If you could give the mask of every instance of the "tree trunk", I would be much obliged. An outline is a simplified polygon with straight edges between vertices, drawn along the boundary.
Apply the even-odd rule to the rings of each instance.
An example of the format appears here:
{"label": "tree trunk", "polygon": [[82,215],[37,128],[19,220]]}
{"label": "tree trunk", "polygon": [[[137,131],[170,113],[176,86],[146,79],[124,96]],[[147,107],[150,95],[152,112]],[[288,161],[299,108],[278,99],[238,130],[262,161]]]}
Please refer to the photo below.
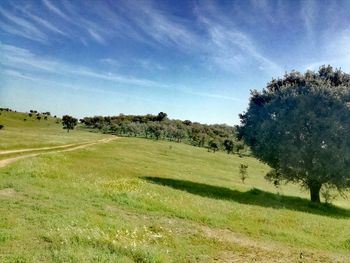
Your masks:
{"label": "tree trunk", "polygon": [[308,184],[309,185],[311,201],[316,203],[320,203],[320,190],[322,186],[322,184],[316,181],[313,181]]}

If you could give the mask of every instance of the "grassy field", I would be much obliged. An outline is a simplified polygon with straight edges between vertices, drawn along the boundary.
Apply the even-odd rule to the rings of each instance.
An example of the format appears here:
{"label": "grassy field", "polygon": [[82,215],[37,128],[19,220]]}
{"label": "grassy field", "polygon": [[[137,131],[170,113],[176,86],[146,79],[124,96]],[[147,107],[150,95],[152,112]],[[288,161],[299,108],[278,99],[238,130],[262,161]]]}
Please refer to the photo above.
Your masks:
{"label": "grassy field", "polygon": [[40,121],[36,119],[35,114],[33,117],[29,117],[27,113],[19,113],[2,111],[0,117],[0,124],[6,126],[1,130],[0,145],[0,150],[9,150],[31,148],[53,146],[76,143],[82,143],[105,138],[107,137],[101,134],[86,132],[79,128],[69,133],[63,129],[61,123],[56,123],[57,119],[50,117],[46,120],[42,118]]}
{"label": "grassy field", "polygon": [[[335,206],[313,205],[308,201],[308,193],[302,191],[296,186],[281,186],[278,190],[262,178],[269,168],[253,158],[228,155],[222,152],[209,153],[204,149],[182,144],[133,138],[120,138],[115,141],[69,152],[53,152],[34,157],[23,159],[0,170],[0,262],[350,262],[350,209],[348,200],[336,199]],[[237,167],[242,163],[248,165],[248,178],[244,185],[240,180]],[[92,136],[95,134],[80,132],[84,136]],[[9,137],[4,144],[12,145]]]}

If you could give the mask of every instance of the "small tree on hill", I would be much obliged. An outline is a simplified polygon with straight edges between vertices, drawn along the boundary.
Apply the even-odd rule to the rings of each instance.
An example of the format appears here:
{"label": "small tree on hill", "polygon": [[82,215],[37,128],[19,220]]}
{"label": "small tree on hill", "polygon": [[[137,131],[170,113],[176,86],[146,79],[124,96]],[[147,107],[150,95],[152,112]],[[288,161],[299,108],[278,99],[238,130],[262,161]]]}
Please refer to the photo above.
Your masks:
{"label": "small tree on hill", "polygon": [[5,126],[0,124],[0,131],[3,127],[4,129],[4,127]]}
{"label": "small tree on hill", "polygon": [[209,143],[209,149],[213,150],[214,153],[219,150],[219,143],[215,140],[211,140]]}
{"label": "small tree on hill", "polygon": [[67,132],[69,132],[69,130],[73,130],[76,125],[77,125],[77,121],[78,121],[77,119],[73,117],[68,115],[64,115],[62,118],[62,121],[63,129],[67,129]]}
{"label": "small tree on hill", "polygon": [[248,176],[247,169],[248,169],[248,165],[240,164],[239,168],[239,172],[240,178],[243,184],[244,182],[245,184],[245,181]]}
{"label": "small tree on hill", "polygon": [[232,140],[228,139],[226,139],[223,144],[225,149],[226,150],[228,154],[232,153],[232,152],[234,148],[234,142]]}
{"label": "small tree on hill", "polygon": [[159,112],[157,116],[156,115],[156,120],[160,122],[161,121],[165,120],[167,118],[167,114],[163,112]]}
{"label": "small tree on hill", "polygon": [[272,181],[284,181],[299,183],[309,189],[312,202],[320,202],[320,190],[323,185],[327,184],[335,187],[340,191],[350,186],[350,76],[329,66],[322,66],[318,72],[309,71],[304,74],[294,71],[286,75],[281,79],[273,80],[260,92],[252,90],[248,111],[240,116],[241,124],[238,128],[238,134],[250,148],[253,155],[274,169],[266,176]]}

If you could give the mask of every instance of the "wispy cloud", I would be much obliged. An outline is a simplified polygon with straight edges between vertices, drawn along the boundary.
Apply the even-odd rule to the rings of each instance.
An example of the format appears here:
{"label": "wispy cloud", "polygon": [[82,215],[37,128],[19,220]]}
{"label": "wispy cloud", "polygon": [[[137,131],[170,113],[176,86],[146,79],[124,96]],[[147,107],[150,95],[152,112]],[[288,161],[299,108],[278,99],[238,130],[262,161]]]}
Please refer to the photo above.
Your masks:
{"label": "wispy cloud", "polygon": [[101,44],[106,44],[106,42],[104,38],[99,34],[92,29],[87,29],[87,30],[94,40],[95,40]]}
{"label": "wispy cloud", "polygon": [[62,18],[70,22],[74,21],[71,19],[62,11],[51,2],[48,0],[42,0],[43,4],[51,11]]}
{"label": "wispy cloud", "polygon": [[[86,17],[82,14],[69,2],[60,2],[62,6],[59,7],[56,3],[49,0],[43,0],[32,5],[24,6],[15,2],[10,4],[6,10],[0,7],[0,12],[2,19],[2,22],[0,18],[0,29],[5,32],[45,44],[56,41],[57,35],[50,36],[49,32],[56,34],[69,39],[71,41],[78,41],[84,44],[87,44],[87,39],[104,45],[106,44],[106,39],[112,36],[109,28],[112,26],[109,24],[105,24],[105,17],[100,13],[96,13],[92,16]],[[48,16],[46,11],[38,13],[36,7],[41,3],[52,15]],[[92,17],[101,20],[98,22],[93,21]]]}
{"label": "wispy cloud", "polygon": [[121,63],[118,60],[110,58],[103,58],[99,60],[100,63],[106,65],[114,67],[118,67],[116,68],[120,67]]}
{"label": "wispy cloud", "polygon": [[[84,32],[87,32],[87,37],[96,42],[103,45],[107,44],[108,40],[114,36],[113,25],[109,23],[105,13],[100,11],[100,4],[97,2],[90,3],[86,1],[82,8],[77,8],[75,4],[74,6],[71,1],[62,1],[65,13],[64,17],[66,21],[75,26],[78,31],[78,35]],[[63,13],[63,9],[59,12]],[[50,1],[46,0],[44,1]]]}
{"label": "wispy cloud", "polygon": [[313,61],[304,65],[304,69],[316,70],[322,65],[326,65],[330,64],[334,67],[340,68],[345,71],[350,72],[350,45],[349,47],[350,39],[350,28],[345,30],[340,31],[336,36],[332,38],[332,40],[323,44],[325,45],[324,49],[323,56],[319,57],[316,61]]}
{"label": "wispy cloud", "polygon": [[308,1],[303,1],[301,4],[301,17],[304,23],[305,28],[307,33],[308,41],[313,41],[314,37],[315,37],[314,30],[314,26],[315,20],[317,16],[317,7],[316,3],[312,0]]}
{"label": "wispy cloud", "polygon": [[47,36],[42,32],[34,25],[26,20],[15,15],[10,12],[7,11],[0,7],[0,14],[6,19],[8,23],[1,22],[1,29],[9,33],[22,36],[23,37],[37,41],[43,42],[47,42]]}
{"label": "wispy cloud", "polygon": [[[49,76],[48,73],[56,75],[61,75],[76,78],[88,78],[107,81],[134,86],[158,88],[170,91],[174,91],[197,96],[224,100],[239,101],[239,99],[234,97],[222,95],[221,94],[195,91],[185,88],[169,84],[156,82],[152,80],[120,75],[113,73],[108,73],[98,72],[90,68],[64,63],[65,62],[40,57],[25,49],[9,45],[1,45],[0,50],[3,55],[3,61],[2,61],[4,68],[3,73],[15,77],[39,82],[48,81]],[[105,59],[105,61],[114,62],[113,60]],[[72,85],[68,85],[68,87],[73,87]],[[60,84],[55,82],[58,86]],[[66,85],[63,82],[62,85]]]}
{"label": "wispy cloud", "polygon": [[46,86],[51,86],[55,88],[64,88],[70,90],[82,91],[102,93],[105,94],[106,92],[109,93],[114,94],[123,95],[123,93],[115,91],[116,90],[104,90],[96,88],[89,87],[78,85],[74,85],[62,82],[63,81],[51,80],[48,79],[44,76],[33,76],[29,74],[25,74],[15,70],[9,69],[5,69],[2,73],[8,76],[32,81],[38,83],[43,84]]}
{"label": "wispy cloud", "polygon": [[33,14],[29,13],[27,13],[27,16],[33,20],[47,29],[51,31],[68,37],[69,35],[62,30],[60,30],[60,29],[49,22]]}
{"label": "wispy cloud", "polygon": [[1,73],[12,77],[24,79],[33,81],[37,81],[38,79],[34,77],[30,76],[27,75],[15,70],[9,69],[4,69]]}
{"label": "wispy cloud", "polygon": [[[277,64],[260,52],[255,40],[235,25],[230,18],[216,8],[215,3],[206,3],[194,9],[193,18],[198,20],[188,20],[174,15],[170,12],[161,9],[152,2],[112,2],[107,4],[95,3],[83,2],[80,10],[70,1],[55,2],[50,0],[42,0],[43,6],[57,18],[56,22],[61,19],[60,27],[56,25],[39,15],[35,14],[28,8],[28,15],[22,14],[22,18],[17,18],[6,12],[7,17],[14,23],[26,29],[25,34],[13,28],[6,28],[8,32],[27,37],[34,35],[37,40],[46,41],[50,38],[40,29],[45,29],[74,41],[79,41],[87,45],[89,40],[104,45],[110,44],[109,40],[126,37],[142,44],[146,44],[154,48],[169,48],[208,60],[208,68],[216,66],[227,71],[234,72],[241,68],[248,67],[251,62],[257,62],[260,70],[268,72],[283,72]],[[267,3],[263,4],[259,2],[259,8],[265,10],[265,14],[270,14],[270,8]],[[69,31],[61,25],[68,25]]]}
{"label": "wispy cloud", "polygon": [[240,68],[248,66],[250,61],[258,62],[258,67],[263,71],[276,74],[283,72],[282,68],[276,63],[262,54],[258,49],[256,43],[253,38],[243,31],[239,30],[233,21],[211,4],[204,8],[197,8],[196,11],[199,21],[204,25],[207,31],[209,39],[208,44],[208,53],[214,62],[223,68],[230,71],[236,71]]}
{"label": "wispy cloud", "polygon": [[154,3],[144,1],[140,2],[134,1],[129,1],[127,2],[122,2],[114,3],[113,7],[119,12],[125,15],[129,23],[133,25],[134,29],[130,31],[130,37],[134,37],[137,36],[136,39],[153,46],[161,45],[167,47],[178,48],[184,51],[192,50],[194,45],[200,42],[200,37],[190,29],[191,21],[187,21],[184,19],[180,19],[170,13],[165,12],[155,7]]}
{"label": "wispy cloud", "polygon": [[12,35],[19,36],[24,38],[33,40],[34,41],[38,41],[43,42],[43,40],[39,38],[39,39],[35,37],[29,33],[22,31],[20,28],[11,26],[12,25],[5,24],[4,22],[0,21],[0,29],[3,31],[8,33]]}
{"label": "wispy cloud", "polygon": [[11,69],[16,69],[19,71],[29,72],[38,71],[43,74],[47,74],[48,73],[58,75],[62,75],[74,77],[85,77],[127,84],[129,85],[150,87],[165,88],[170,87],[167,85],[150,80],[120,75],[113,73],[108,73],[98,72],[92,69],[78,65],[69,64],[61,61],[44,58],[37,56],[28,50],[9,45],[1,45],[0,49],[3,54],[3,65]]}
{"label": "wispy cloud", "polygon": [[191,91],[187,90],[186,93],[197,96],[210,98],[222,100],[226,100],[238,102],[243,100],[235,97],[229,96],[227,96],[215,93],[201,92]]}
{"label": "wispy cloud", "polygon": [[254,40],[244,32],[237,29],[237,26],[232,23],[231,19],[215,8],[214,4],[203,4],[199,7],[195,8],[193,15],[198,19],[195,22],[184,19],[180,19],[155,7],[151,2],[142,2],[142,5],[136,2],[128,2],[128,5],[118,4],[115,8],[123,10],[136,28],[135,32],[139,32],[140,39],[143,38],[145,43],[150,43],[154,42],[164,47],[176,48],[192,55],[199,56],[209,59],[209,68],[211,63],[227,71],[237,71],[237,69],[246,66],[246,62],[252,59],[259,64],[259,67],[262,71],[283,73],[283,71],[279,65],[259,52]]}

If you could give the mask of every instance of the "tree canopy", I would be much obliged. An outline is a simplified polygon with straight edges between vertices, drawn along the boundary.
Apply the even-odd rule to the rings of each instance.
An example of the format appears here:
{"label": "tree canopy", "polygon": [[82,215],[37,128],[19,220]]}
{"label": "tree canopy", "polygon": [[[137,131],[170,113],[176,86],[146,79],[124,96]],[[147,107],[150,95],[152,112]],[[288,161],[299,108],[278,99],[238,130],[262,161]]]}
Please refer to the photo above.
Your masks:
{"label": "tree canopy", "polygon": [[86,117],[80,120],[83,125],[88,128],[96,129],[104,133],[115,134],[121,136],[134,136],[147,138],[151,138],[159,140],[167,140],[187,143],[195,146],[211,148],[209,142],[215,140],[217,148],[215,148],[215,151],[219,149],[229,151],[224,144],[225,140],[230,140],[237,150],[240,144],[236,141],[236,131],[234,127],[223,124],[214,124],[210,125],[206,124],[202,124],[188,120],[176,120],[168,118],[166,113],[161,112],[157,115],[153,115],[149,114],[145,115],[127,115],[121,114],[117,116],[102,116]]}
{"label": "tree canopy", "polygon": [[67,129],[67,132],[69,132],[69,130],[73,130],[76,125],[77,125],[77,121],[78,121],[77,119],[73,117],[68,115],[64,115],[62,118],[62,121],[63,129]]}
{"label": "tree canopy", "polygon": [[260,92],[255,90],[251,92],[250,103],[247,111],[240,115],[241,124],[237,127],[239,136],[251,149],[253,155],[273,168],[271,172],[267,174],[267,179],[299,183],[309,189],[312,202],[320,202],[319,192],[323,184],[335,186],[340,191],[350,186],[350,76],[338,69],[334,70],[331,66],[322,66],[317,72],[308,71],[304,74],[294,71],[285,75],[282,79],[274,79]]}

